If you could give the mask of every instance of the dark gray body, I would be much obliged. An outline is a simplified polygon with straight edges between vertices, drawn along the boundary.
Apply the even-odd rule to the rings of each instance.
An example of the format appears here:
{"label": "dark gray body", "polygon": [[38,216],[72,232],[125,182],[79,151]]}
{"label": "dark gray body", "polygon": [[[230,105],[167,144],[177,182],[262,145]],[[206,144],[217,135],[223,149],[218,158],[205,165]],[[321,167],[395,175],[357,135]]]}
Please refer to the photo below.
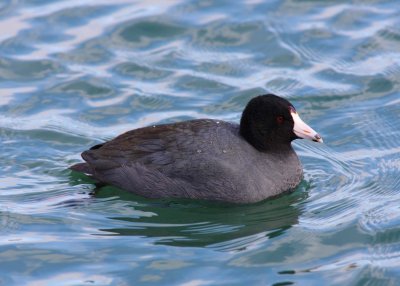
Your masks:
{"label": "dark gray body", "polygon": [[298,157],[290,145],[285,149],[281,149],[274,152],[260,152],[239,135],[239,125],[216,120],[202,119],[171,124],[143,128],[130,131],[121,135],[110,141],[82,153],[85,163],[75,165],[71,169],[92,175],[98,181],[116,186],[128,191],[147,197],[156,198],[172,197],[214,200],[236,203],[250,203],[260,201],[292,189],[300,183],[302,176],[302,169]]}

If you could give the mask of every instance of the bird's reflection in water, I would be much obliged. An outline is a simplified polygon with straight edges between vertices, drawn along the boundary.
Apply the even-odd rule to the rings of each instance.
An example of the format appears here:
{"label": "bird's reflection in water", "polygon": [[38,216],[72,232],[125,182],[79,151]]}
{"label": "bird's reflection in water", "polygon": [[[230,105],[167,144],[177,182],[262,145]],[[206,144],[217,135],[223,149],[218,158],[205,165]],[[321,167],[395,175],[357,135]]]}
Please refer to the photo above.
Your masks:
{"label": "bird's reflection in water", "polygon": [[307,182],[303,181],[296,191],[290,194],[283,195],[277,198],[255,204],[243,205],[232,205],[214,202],[175,200],[149,200],[116,189],[112,187],[97,188],[94,193],[94,198],[103,198],[117,195],[120,200],[134,200],[136,204],[131,206],[137,211],[143,212],[143,216],[125,216],[111,217],[112,220],[118,221],[117,225],[124,226],[112,228],[100,229],[112,235],[136,236],[156,238],[154,244],[159,244],[184,247],[211,247],[222,250],[237,251],[243,250],[250,246],[254,246],[259,241],[279,236],[298,222],[298,218],[301,213],[301,202],[307,198]]}

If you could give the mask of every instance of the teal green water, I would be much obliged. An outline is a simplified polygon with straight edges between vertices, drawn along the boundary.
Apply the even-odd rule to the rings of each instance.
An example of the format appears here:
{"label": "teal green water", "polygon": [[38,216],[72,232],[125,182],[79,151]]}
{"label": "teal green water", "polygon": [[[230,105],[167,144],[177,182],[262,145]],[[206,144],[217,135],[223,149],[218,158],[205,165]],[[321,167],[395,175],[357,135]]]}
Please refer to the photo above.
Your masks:
{"label": "teal green water", "polygon": [[[398,1],[261,1],[255,0],[233,1],[27,0],[2,0],[0,7],[0,285],[317,285],[400,285],[400,7]],[[303,119],[322,134],[325,145],[297,140],[294,144],[303,164],[306,177],[294,193],[254,205],[232,206],[194,201],[149,200],[109,187],[102,188],[93,196],[94,185],[86,178],[70,172],[67,167],[80,160],[80,151],[127,130],[153,124],[207,117],[237,122],[244,105],[252,96],[270,91],[287,98],[297,107]]]}

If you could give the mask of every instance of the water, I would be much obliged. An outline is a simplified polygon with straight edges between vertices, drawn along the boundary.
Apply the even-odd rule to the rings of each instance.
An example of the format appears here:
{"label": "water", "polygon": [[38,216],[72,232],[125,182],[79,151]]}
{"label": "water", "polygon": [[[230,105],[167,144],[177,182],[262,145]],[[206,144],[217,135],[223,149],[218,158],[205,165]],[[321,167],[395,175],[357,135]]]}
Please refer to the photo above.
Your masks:
{"label": "water", "polygon": [[[397,1],[256,1],[208,1],[2,0],[0,7],[0,285],[338,285],[398,285],[400,280],[400,131],[399,127],[400,103],[400,10]],[[305,170],[304,180],[294,193],[272,200],[246,206],[229,206],[205,202],[170,200],[148,200],[107,186],[91,196],[94,186],[86,177],[70,173],[67,167],[80,160],[79,152],[131,128],[186,119],[208,117],[237,122],[244,105],[252,96],[271,91],[290,99],[300,112],[303,119],[322,134],[326,144],[298,141],[294,143]]]}

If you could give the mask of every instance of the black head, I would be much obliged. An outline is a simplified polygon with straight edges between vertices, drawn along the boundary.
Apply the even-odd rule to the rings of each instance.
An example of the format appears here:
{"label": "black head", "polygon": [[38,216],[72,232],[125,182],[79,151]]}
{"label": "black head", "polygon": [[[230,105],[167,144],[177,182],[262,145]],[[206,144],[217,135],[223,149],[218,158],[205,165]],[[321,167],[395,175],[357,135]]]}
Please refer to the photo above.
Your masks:
{"label": "black head", "polygon": [[289,148],[292,140],[298,138],[294,132],[294,121],[291,112],[295,112],[293,105],[285,99],[272,94],[258,96],[250,100],[243,112],[240,124],[240,134],[253,146],[260,151],[268,151]]}

